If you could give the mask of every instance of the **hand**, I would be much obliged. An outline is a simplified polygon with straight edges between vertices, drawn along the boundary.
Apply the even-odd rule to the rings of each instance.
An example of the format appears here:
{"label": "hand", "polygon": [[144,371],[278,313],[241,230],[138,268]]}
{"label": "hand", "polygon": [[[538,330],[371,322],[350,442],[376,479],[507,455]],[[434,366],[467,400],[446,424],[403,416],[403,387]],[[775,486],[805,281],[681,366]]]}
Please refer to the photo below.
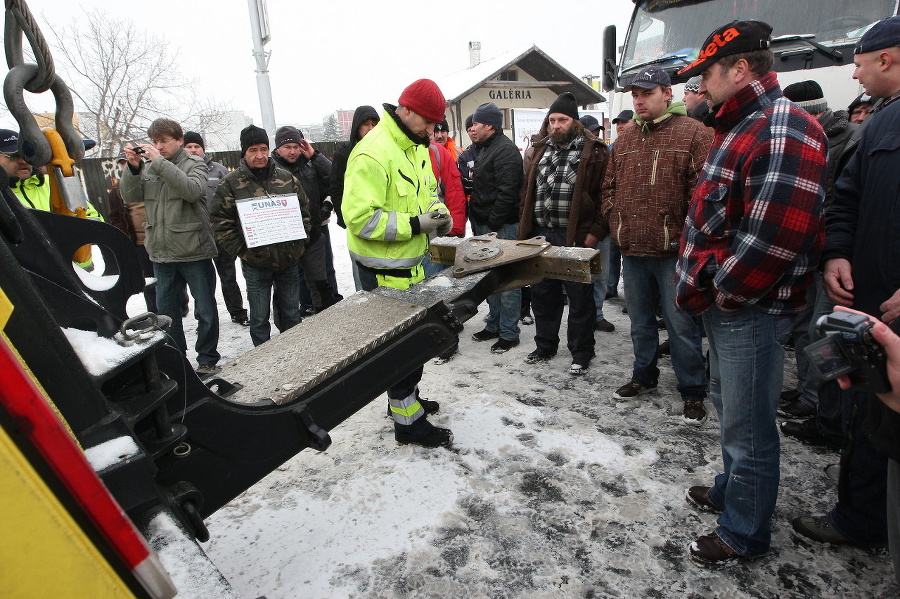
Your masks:
{"label": "hand", "polygon": [[161,156],[159,151],[155,145],[149,144],[143,144],[141,146],[144,150],[143,156],[152,162],[157,158]]}
{"label": "hand", "polygon": [[[884,348],[887,360],[886,366],[888,378],[892,388],[890,392],[877,395],[886,406],[896,412],[900,412],[900,338],[885,324],[874,317],[875,324],[872,329],[872,337]],[[847,391],[851,386],[851,382],[848,376],[840,376],[837,380],[841,388]],[[841,307],[835,309],[854,312],[862,314],[861,312]]]}
{"label": "hand", "polygon": [[584,246],[587,248],[595,248],[599,242],[598,238],[595,234],[588,233],[585,239]]}
{"label": "hand", "polygon": [[886,301],[879,306],[879,309],[883,312],[881,320],[886,323],[890,323],[900,315],[900,290],[898,290]]}
{"label": "hand", "polygon": [[130,165],[135,168],[139,168],[141,165],[141,158],[143,154],[140,154],[134,151],[134,147],[142,147],[138,145],[134,144],[132,145],[123,147],[124,152],[127,160]]}
{"label": "hand", "polygon": [[310,159],[314,156],[315,150],[311,144],[305,139],[301,139],[299,143],[300,151],[305,158]]}
{"label": "hand", "polygon": [[323,223],[329,219],[333,211],[333,205],[330,196],[325,198],[322,202],[320,210],[320,219]]}
{"label": "hand", "polygon": [[436,210],[434,211],[425,213],[416,217],[420,226],[420,232],[427,234],[431,237],[435,236],[440,228],[444,225],[445,221],[449,220],[452,229],[452,218],[449,217],[449,214],[443,215]]}
{"label": "hand", "polygon": [[852,291],[854,287],[851,273],[852,269],[849,261],[843,258],[827,260],[824,270],[823,283],[828,298],[837,305],[846,306],[851,306],[854,298]]}

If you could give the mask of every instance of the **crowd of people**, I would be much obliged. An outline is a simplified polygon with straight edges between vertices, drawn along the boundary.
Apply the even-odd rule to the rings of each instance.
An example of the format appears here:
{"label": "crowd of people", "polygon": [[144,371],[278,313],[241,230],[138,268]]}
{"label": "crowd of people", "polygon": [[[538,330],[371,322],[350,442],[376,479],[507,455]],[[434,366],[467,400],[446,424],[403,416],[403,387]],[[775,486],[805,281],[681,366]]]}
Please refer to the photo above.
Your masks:
{"label": "crowd of people", "polygon": [[[329,161],[292,126],[278,128],[271,148],[268,132],[251,124],[240,133],[241,165],[231,172],[206,156],[203,137],[166,118],[156,119],[146,133],[153,143],[129,144],[119,157],[123,175],[110,194],[110,221],[128,234],[140,252],[145,275],[157,281],[145,294],[148,309],[169,318],[172,341],[186,354],[182,320],[193,297],[198,374],[218,372],[216,270],[232,322],[247,327],[254,346],[270,339],[272,321],[280,332],[340,301],[328,226],[333,217],[345,231],[357,290],[406,289],[444,268],[427,258],[433,237],[495,234],[501,240],[542,236],[557,246],[601,249],[604,276],[593,285],[546,279],[527,290],[508,290],[491,296],[484,327],[470,336],[498,355],[516,347],[533,310],[534,346],[524,361],[536,367],[558,354],[563,314],[567,314],[568,373],[583,376],[595,355],[595,334],[615,330],[603,314],[603,302],[623,291],[633,349],[631,376],[613,394],[619,400],[633,399],[658,389],[661,355],[670,355],[686,424],[699,427],[707,421],[707,398],[718,416],[723,473],[686,491],[686,500],[699,509],[719,513],[718,526],[692,543],[688,552],[700,565],[719,566],[768,554],[779,484],[780,434],[842,452],[838,473],[839,501],[828,514],[800,516],[791,523],[798,534],[818,542],[890,549],[900,573],[900,421],[896,385],[900,380],[900,341],[879,323],[875,338],[888,345],[895,392],[879,395],[854,391],[847,380],[824,382],[802,350],[817,338],[816,322],[837,307],[856,308],[887,324],[900,314],[900,277],[894,215],[900,172],[895,166],[900,143],[900,16],[874,24],[856,45],[854,76],[866,90],[844,110],[833,110],[814,79],[781,88],[772,66],[771,26],[757,21],[734,21],[711,32],[698,59],[677,73],[687,79],[682,101],[675,100],[670,75],[656,64],[640,69],[625,89],[634,105],[615,117],[616,141],[607,147],[602,124],[580,112],[571,92],[556,97],[525,156],[504,132],[504,113],[493,103],[482,104],[466,119],[467,149],[450,135],[445,98],[435,81],[420,78],[402,91],[396,104],[356,109],[349,141]],[[453,433],[427,421],[441,407],[420,395],[421,367],[401,376],[387,393],[397,441],[435,448],[452,446]],[[0,160],[23,204],[46,210],[47,185],[18,154],[16,132],[0,130]],[[246,201],[272,197],[296,208],[277,236],[260,240],[250,233]],[[785,347],[794,346],[797,386],[783,390]],[[236,261],[246,282],[247,311],[236,280]],[[451,360],[456,347],[434,359],[437,366]],[[659,329],[668,332],[664,349]]]}

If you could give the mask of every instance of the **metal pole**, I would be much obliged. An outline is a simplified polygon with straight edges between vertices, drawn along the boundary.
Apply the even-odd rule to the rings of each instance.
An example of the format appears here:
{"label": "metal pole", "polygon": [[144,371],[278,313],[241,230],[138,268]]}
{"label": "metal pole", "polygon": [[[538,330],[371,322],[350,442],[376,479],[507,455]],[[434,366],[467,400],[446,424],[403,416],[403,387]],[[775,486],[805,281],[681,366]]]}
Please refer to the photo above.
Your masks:
{"label": "metal pole", "polygon": [[253,40],[253,55],[256,62],[257,86],[263,125],[270,139],[270,147],[274,139],[275,129],[275,120],[271,89],[268,72],[268,63],[269,53],[264,51],[264,42],[260,21],[260,2],[265,0],[248,0],[251,24],[251,32]]}

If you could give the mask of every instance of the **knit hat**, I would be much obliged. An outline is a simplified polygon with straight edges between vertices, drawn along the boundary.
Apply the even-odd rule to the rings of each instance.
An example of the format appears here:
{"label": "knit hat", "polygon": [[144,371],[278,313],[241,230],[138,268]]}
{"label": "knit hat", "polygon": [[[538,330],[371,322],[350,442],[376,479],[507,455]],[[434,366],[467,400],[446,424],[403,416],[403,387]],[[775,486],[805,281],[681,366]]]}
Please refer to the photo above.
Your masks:
{"label": "knit hat", "polygon": [[473,115],[469,115],[465,120],[465,129],[467,130],[472,127],[473,123]]}
{"label": "knit hat", "polygon": [[299,145],[301,140],[304,139],[303,134],[296,128],[292,126],[282,126],[276,131],[275,140],[275,147],[276,149],[288,143],[294,143]]}
{"label": "knit hat", "polygon": [[405,88],[401,94],[398,101],[399,105],[407,108],[428,120],[436,123],[443,121],[446,108],[446,100],[436,83],[429,79],[419,79]]}
{"label": "knit hat", "polygon": [[872,26],[860,39],[857,43],[854,50],[854,54],[858,54],[871,52],[891,47],[900,46],[900,16],[893,16],[880,21]]}
{"label": "knit hat", "polygon": [[810,80],[806,80],[786,86],[783,90],[784,96],[797,104],[811,114],[819,114],[828,110],[827,102],[820,86],[816,81]]}
{"label": "knit hat", "polygon": [[446,117],[443,121],[435,125],[434,130],[437,131],[449,131],[449,125],[447,120]]}
{"label": "knit hat", "polygon": [[502,128],[503,115],[499,108],[493,103],[490,102],[479,105],[472,117],[473,123],[479,123],[492,126],[498,130]]}
{"label": "knit hat", "polygon": [[570,92],[564,92],[552,103],[548,111],[548,115],[555,113],[563,114],[577,120],[579,119],[579,115],[578,108],[574,94]]}
{"label": "knit hat", "polygon": [[242,130],[240,134],[241,154],[245,155],[249,147],[258,144],[265,144],[268,148],[269,140],[266,130],[251,124]]}
{"label": "knit hat", "polygon": [[718,28],[710,34],[700,47],[701,48],[698,58],[685,68],[681,70],[676,74],[691,77],[698,75],[723,57],[758,50],[764,50],[770,47],[772,27],[768,24],[761,21],[734,21]]}
{"label": "knit hat", "polygon": [[687,92],[699,93],[702,77],[698,75],[691,78],[686,82],[684,87],[684,91]]}
{"label": "knit hat", "polygon": [[205,145],[202,137],[198,132],[188,131],[184,133],[184,145],[195,143],[201,146],[205,151]]}

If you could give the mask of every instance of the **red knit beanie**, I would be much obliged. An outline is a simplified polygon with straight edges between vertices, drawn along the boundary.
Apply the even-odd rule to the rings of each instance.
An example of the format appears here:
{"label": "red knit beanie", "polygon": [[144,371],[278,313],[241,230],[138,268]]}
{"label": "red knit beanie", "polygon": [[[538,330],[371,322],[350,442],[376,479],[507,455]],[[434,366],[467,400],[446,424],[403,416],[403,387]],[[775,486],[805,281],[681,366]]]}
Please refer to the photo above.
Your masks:
{"label": "red knit beanie", "polygon": [[438,123],[444,119],[446,100],[435,82],[429,79],[418,79],[403,90],[398,101],[399,105],[404,106],[428,120]]}

